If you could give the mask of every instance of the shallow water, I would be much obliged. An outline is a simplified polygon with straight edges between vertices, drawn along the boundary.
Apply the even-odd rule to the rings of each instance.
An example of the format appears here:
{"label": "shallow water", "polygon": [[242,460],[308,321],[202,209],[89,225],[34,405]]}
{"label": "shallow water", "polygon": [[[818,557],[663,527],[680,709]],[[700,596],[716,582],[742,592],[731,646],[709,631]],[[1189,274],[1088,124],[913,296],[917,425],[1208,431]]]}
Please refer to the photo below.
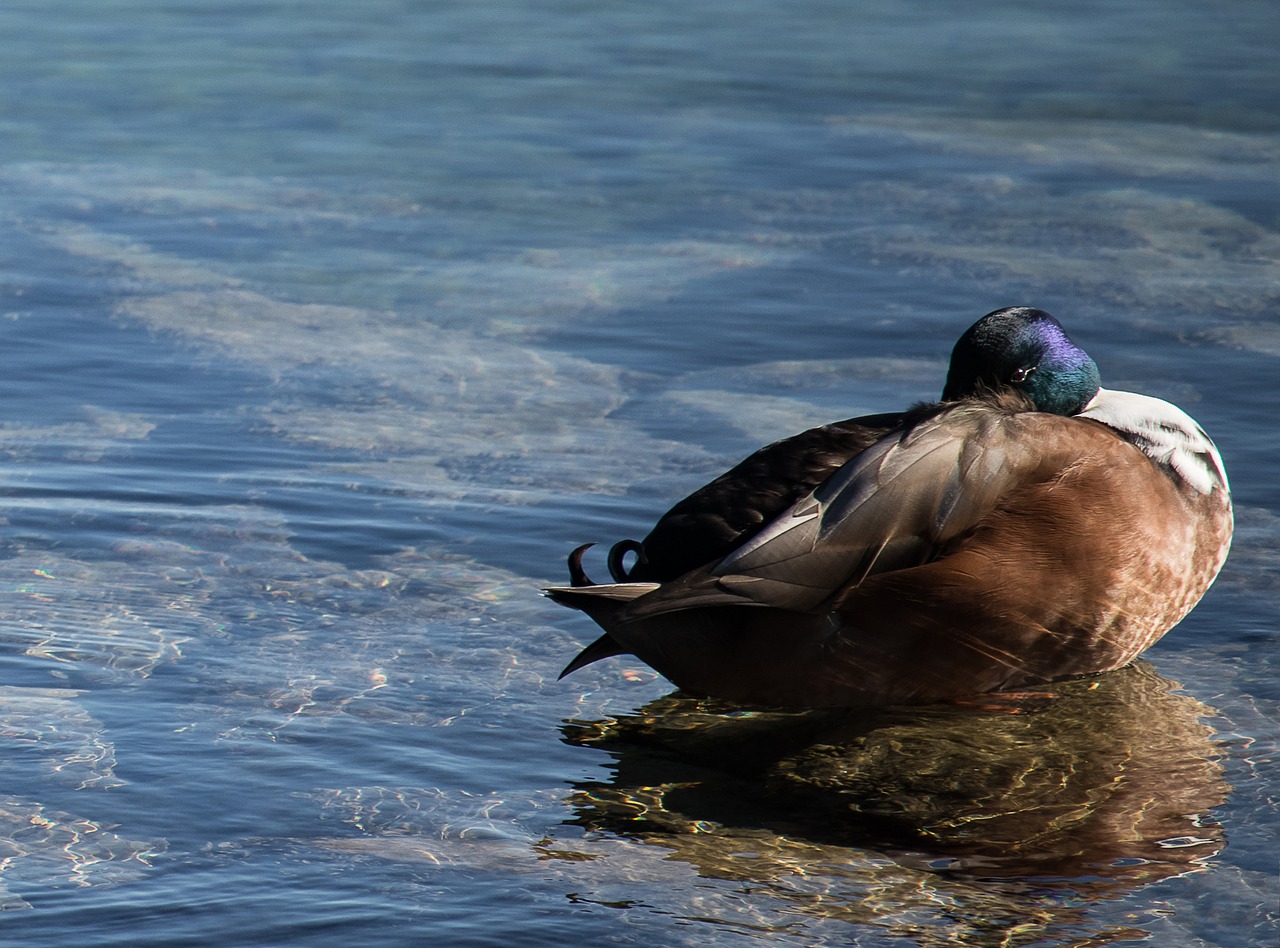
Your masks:
{"label": "shallow water", "polygon": [[[1277,939],[1276,787],[1280,431],[1271,411],[1280,346],[1279,21],[1272,4],[971,5],[962,20],[941,3],[655,4],[612,9],[569,3],[165,4],[10,3],[0,15],[0,70],[9,95],[0,114],[0,326],[8,370],[0,375],[0,774],[0,925],[15,944],[681,944],[1262,945]],[[763,442],[817,423],[936,396],[954,336],[984,311],[1025,302],[1053,311],[1100,363],[1105,383],[1178,401],[1216,438],[1231,474],[1239,523],[1234,554],[1208,598],[1139,665],[1032,714],[757,715],[680,698],[643,666],[618,659],[554,680],[594,626],[538,597],[577,543],[640,535],[666,506]]]}

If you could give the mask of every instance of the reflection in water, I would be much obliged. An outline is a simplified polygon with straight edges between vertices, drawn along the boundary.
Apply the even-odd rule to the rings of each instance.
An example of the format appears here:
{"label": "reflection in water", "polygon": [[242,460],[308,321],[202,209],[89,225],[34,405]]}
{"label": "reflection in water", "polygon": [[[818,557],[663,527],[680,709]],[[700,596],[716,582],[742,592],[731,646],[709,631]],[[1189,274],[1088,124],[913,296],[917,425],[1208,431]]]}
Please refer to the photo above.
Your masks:
{"label": "reflection in water", "polygon": [[[743,712],[676,695],[657,700],[634,716],[566,725],[569,742],[604,748],[617,758],[616,775],[609,783],[581,783],[570,800],[580,826],[661,846],[705,876],[763,886],[804,914],[876,921],[917,938],[911,910],[947,901],[961,929],[983,942],[995,932],[1003,943],[1028,943],[1085,923],[1088,902],[1122,896],[1137,886],[1199,868],[1224,845],[1222,830],[1208,815],[1227,795],[1210,728],[1200,720],[1213,712],[1141,663],[1097,679],[1064,683],[1004,708],[937,707],[873,712]],[[1107,940],[1145,933],[1111,930],[1090,935]]]}

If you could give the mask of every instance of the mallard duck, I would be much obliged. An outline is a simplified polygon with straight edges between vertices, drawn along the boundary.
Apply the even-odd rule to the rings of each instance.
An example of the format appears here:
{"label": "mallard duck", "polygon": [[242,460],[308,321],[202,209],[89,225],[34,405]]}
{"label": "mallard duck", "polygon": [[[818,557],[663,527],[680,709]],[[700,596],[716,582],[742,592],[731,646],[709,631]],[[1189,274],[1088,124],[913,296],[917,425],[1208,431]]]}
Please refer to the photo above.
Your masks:
{"label": "mallard duck", "polygon": [[606,631],[567,665],[561,677],[602,658],[631,653],[686,692],[760,706],[846,706],[947,700],[1100,673],[1126,665],[1178,623],[1204,595],[1226,559],[1234,526],[1229,488],[1219,451],[1194,420],[1173,404],[1145,395],[1102,389],[1097,365],[1047,312],[1012,306],[985,315],[954,346],[940,402],[821,426],[766,446],[671,508],[642,541],[624,540],[608,556],[613,583],[593,584],[582,567],[583,546],[569,556],[571,585],[545,590],[553,600],[584,612]]}

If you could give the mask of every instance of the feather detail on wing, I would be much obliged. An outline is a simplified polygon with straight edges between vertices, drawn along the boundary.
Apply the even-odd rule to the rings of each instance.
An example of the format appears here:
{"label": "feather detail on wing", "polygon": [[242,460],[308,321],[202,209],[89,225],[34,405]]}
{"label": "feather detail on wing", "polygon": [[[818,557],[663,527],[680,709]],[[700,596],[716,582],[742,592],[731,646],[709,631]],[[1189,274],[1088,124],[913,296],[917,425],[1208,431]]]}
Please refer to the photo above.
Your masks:
{"label": "feather detail on wing", "polygon": [[668,582],[727,555],[793,503],[839,470],[842,466],[899,426],[914,413],[892,413],[855,418],[814,428],[762,448],[667,511],[640,545],[628,540],[614,547],[620,564],[622,555],[638,546],[639,557],[630,570],[610,568],[615,580]]}
{"label": "feather detail on wing", "polygon": [[582,608],[582,603],[595,599],[627,602],[654,591],[660,587],[658,583],[617,583],[586,586],[548,587],[543,593],[556,602],[578,608]]}
{"label": "feather detail on wing", "polygon": [[880,439],[773,520],[743,546],[721,560],[634,601],[619,617],[627,621],[678,610],[715,605],[757,605],[803,612],[816,611],[836,595],[874,574],[925,564],[943,554],[951,543],[967,534],[1039,465],[1034,450],[1018,446],[1019,412],[1001,404],[972,402],[946,408],[935,416]]}

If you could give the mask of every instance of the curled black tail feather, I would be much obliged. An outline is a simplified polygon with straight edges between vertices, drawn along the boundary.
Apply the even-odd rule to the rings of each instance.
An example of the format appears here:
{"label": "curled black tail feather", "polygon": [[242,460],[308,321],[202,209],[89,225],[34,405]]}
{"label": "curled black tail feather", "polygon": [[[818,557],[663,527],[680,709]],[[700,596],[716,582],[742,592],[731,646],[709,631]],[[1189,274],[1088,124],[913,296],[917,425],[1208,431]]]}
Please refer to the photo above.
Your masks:
{"label": "curled black tail feather", "polygon": [[573,550],[568,556],[568,564],[571,585],[575,587],[591,586],[596,585],[585,572],[582,563],[583,554],[595,543],[587,543]]}
{"label": "curled black tail feather", "polygon": [[623,583],[631,581],[630,571],[626,569],[623,561],[626,554],[633,551],[636,555],[637,559],[633,567],[647,564],[647,557],[642,543],[632,539],[625,539],[614,544],[608,555],[608,569],[615,582]]}

